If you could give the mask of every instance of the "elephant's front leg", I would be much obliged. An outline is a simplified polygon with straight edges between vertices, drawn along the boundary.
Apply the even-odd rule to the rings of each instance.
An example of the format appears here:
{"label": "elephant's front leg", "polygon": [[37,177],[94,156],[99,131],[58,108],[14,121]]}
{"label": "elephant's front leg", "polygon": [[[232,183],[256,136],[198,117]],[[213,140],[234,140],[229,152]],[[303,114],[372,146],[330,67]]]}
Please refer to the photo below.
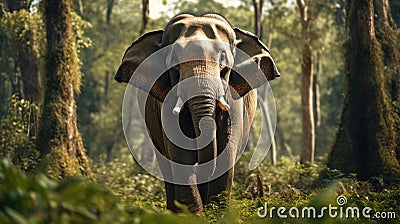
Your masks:
{"label": "elephant's front leg", "polygon": [[[202,214],[203,212],[203,206],[199,191],[196,182],[196,175],[193,169],[189,169],[197,162],[197,151],[193,150],[188,150],[180,148],[176,146],[167,139],[166,142],[169,158],[171,161],[172,176],[174,181],[173,185],[174,193],[173,191],[174,200],[188,207],[189,211],[193,213]],[[187,165],[188,169],[183,169],[181,165]]]}
{"label": "elephant's front leg", "polygon": [[217,167],[224,167],[225,173],[219,177],[214,179],[208,183],[208,200],[212,201],[214,197],[224,192],[226,193],[227,199],[229,199],[233,184],[234,170],[234,164],[235,164],[238,152],[244,141],[244,134],[243,130],[247,123],[243,120],[245,111],[243,111],[244,106],[242,100],[234,100],[230,98],[231,104],[231,108],[230,113],[219,110],[217,116],[219,119],[217,121],[218,151]]}
{"label": "elephant's front leg", "polygon": [[[166,197],[167,205],[167,209],[168,209],[174,212],[177,212],[178,210],[174,203],[175,197],[175,187],[173,183],[167,182],[169,181],[164,181]],[[163,156],[167,156],[166,150],[164,149],[165,150],[160,150],[162,153],[162,155],[156,154],[158,163],[163,176],[165,180],[166,180],[173,175],[172,174],[171,166],[170,162],[161,158]]]}
{"label": "elephant's front leg", "polygon": [[208,202],[213,201],[220,201],[218,200],[220,199],[215,197],[222,193],[226,193],[226,198],[222,198],[222,200],[229,200],[232,189],[234,174],[234,169],[235,159],[237,155],[237,151],[236,147],[224,147],[225,152],[224,155],[228,158],[224,159],[221,158],[223,164],[220,164],[220,161],[217,161],[217,167],[232,167],[226,171],[223,175],[214,179],[208,183]]}

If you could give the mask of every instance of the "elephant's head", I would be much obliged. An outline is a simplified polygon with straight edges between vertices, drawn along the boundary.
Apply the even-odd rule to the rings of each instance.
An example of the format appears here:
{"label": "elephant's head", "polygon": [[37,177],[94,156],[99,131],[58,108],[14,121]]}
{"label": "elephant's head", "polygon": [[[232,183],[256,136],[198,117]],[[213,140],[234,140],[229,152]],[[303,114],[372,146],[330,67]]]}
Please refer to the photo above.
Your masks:
{"label": "elephant's head", "polygon": [[[195,76],[198,80],[193,88],[201,90],[203,94],[188,100],[187,105],[192,117],[196,135],[200,135],[199,122],[204,116],[215,117],[217,105],[223,110],[229,110],[229,101],[224,97],[228,95],[236,99],[242,97],[252,89],[260,86],[266,82],[280,76],[268,49],[261,43],[257,37],[250,33],[236,28],[232,28],[226,20],[217,14],[208,14],[198,17],[187,14],[183,14],[175,17],[168,23],[164,30],[155,31],[144,34],[128,48],[115,77],[118,82],[130,83],[139,88],[149,91],[151,95],[160,101],[164,100],[172,88],[177,85],[177,101],[173,113],[178,114],[184,103],[181,99],[181,95],[187,94],[190,90],[183,87],[179,89],[179,82]],[[163,60],[151,66],[160,66],[166,68],[166,72],[156,80],[151,74],[144,74],[135,71],[142,62],[152,54],[169,45],[173,45],[165,54]],[[208,147],[211,151],[216,152],[216,143],[214,139]],[[246,53],[249,57],[238,56],[239,51]],[[199,162],[211,159],[199,156]],[[254,64],[259,66],[254,70]],[[210,154],[215,156],[215,152]]]}

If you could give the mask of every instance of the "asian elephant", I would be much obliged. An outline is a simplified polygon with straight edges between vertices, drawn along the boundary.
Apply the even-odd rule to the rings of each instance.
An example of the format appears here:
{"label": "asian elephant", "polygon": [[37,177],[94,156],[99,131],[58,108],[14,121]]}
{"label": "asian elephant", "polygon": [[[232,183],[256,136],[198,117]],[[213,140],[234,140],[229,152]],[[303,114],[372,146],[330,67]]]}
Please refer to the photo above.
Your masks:
{"label": "asian elephant", "polygon": [[[234,167],[237,157],[246,141],[249,129],[254,117],[257,102],[256,88],[280,75],[267,47],[253,34],[231,26],[222,16],[215,14],[207,14],[200,16],[196,16],[188,14],[181,14],[174,17],[166,26],[164,30],[152,31],[141,36],[127,49],[115,77],[115,81],[128,83],[147,92],[138,91],[143,95],[138,99],[146,99],[144,118],[150,138],[157,149],[171,163],[159,163],[163,176],[172,176],[175,180],[183,177],[178,177],[179,171],[174,164],[180,164],[196,166],[207,163],[212,168],[200,170],[195,168],[184,177],[186,183],[165,180],[167,208],[173,211],[179,211],[174,202],[178,202],[187,206],[191,212],[199,214],[203,213],[203,205],[209,203],[212,197],[224,191],[228,194],[228,199],[232,188]],[[173,116],[178,116],[180,130],[189,138],[197,140],[203,133],[212,136],[210,140],[196,150],[192,150],[178,145],[167,136],[162,120],[163,107],[169,107],[165,110]],[[153,54],[158,52],[164,56],[156,63],[152,62],[145,70],[137,71],[142,63]],[[151,74],[154,67],[163,67],[165,71],[159,77]],[[195,78],[189,85],[181,85],[186,79]],[[206,176],[209,181],[198,182],[200,176]],[[221,174],[216,174],[221,167],[229,167]],[[166,105],[168,94],[173,101],[173,104]],[[216,158],[222,154],[227,157],[219,162]],[[169,50],[162,52],[158,51],[170,45]],[[195,149],[200,145],[198,141],[193,147]],[[189,96],[193,91],[197,94],[193,97]]]}

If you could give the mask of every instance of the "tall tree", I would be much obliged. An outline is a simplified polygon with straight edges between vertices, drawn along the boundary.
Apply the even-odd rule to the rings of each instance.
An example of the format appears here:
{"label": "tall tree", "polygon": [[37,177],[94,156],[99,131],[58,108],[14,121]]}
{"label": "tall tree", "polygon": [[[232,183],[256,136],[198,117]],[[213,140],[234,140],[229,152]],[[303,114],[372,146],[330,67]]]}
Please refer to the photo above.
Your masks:
{"label": "tall tree", "polygon": [[300,14],[300,18],[302,31],[302,42],[303,40],[302,51],[301,65],[302,81],[301,101],[302,109],[302,143],[301,158],[300,162],[303,164],[308,162],[311,163],[314,161],[315,135],[314,119],[313,110],[313,53],[311,31],[312,24],[314,18],[309,17],[309,10],[308,6],[304,0],[297,0],[297,3]]}
{"label": "tall tree", "polygon": [[44,2],[44,14],[46,26],[47,52],[44,79],[44,99],[38,137],[37,146],[40,151],[42,162],[41,168],[50,175],[60,179],[68,176],[81,175],[92,177],[89,161],[84,150],[81,136],[77,127],[76,106],[75,104],[74,93],[79,92],[81,75],[79,69],[76,45],[74,35],[72,31],[71,6],[71,0],[48,0]]}
{"label": "tall tree", "polygon": [[388,19],[391,11],[387,8],[387,0],[355,0],[346,2],[346,18],[348,37],[346,48],[346,95],[338,133],[328,161],[328,166],[344,171],[358,174],[360,179],[366,179],[378,176],[385,176],[387,181],[392,181],[399,176],[399,163],[396,157],[396,139],[395,124],[390,103],[392,99],[385,87],[385,80],[392,78],[387,74],[389,69],[385,69],[385,57],[388,47],[398,51],[397,45],[381,43],[378,36],[390,34],[386,31],[380,33],[379,20],[384,16],[380,12],[385,11]]}

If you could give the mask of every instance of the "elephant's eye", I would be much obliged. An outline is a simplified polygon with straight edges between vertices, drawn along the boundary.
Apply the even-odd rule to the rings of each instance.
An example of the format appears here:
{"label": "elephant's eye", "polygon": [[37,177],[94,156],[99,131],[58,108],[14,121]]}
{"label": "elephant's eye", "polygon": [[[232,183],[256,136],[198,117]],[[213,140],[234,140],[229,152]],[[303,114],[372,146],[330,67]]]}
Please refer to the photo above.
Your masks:
{"label": "elephant's eye", "polygon": [[221,67],[226,66],[227,62],[226,52],[222,52],[220,58],[220,65]]}

